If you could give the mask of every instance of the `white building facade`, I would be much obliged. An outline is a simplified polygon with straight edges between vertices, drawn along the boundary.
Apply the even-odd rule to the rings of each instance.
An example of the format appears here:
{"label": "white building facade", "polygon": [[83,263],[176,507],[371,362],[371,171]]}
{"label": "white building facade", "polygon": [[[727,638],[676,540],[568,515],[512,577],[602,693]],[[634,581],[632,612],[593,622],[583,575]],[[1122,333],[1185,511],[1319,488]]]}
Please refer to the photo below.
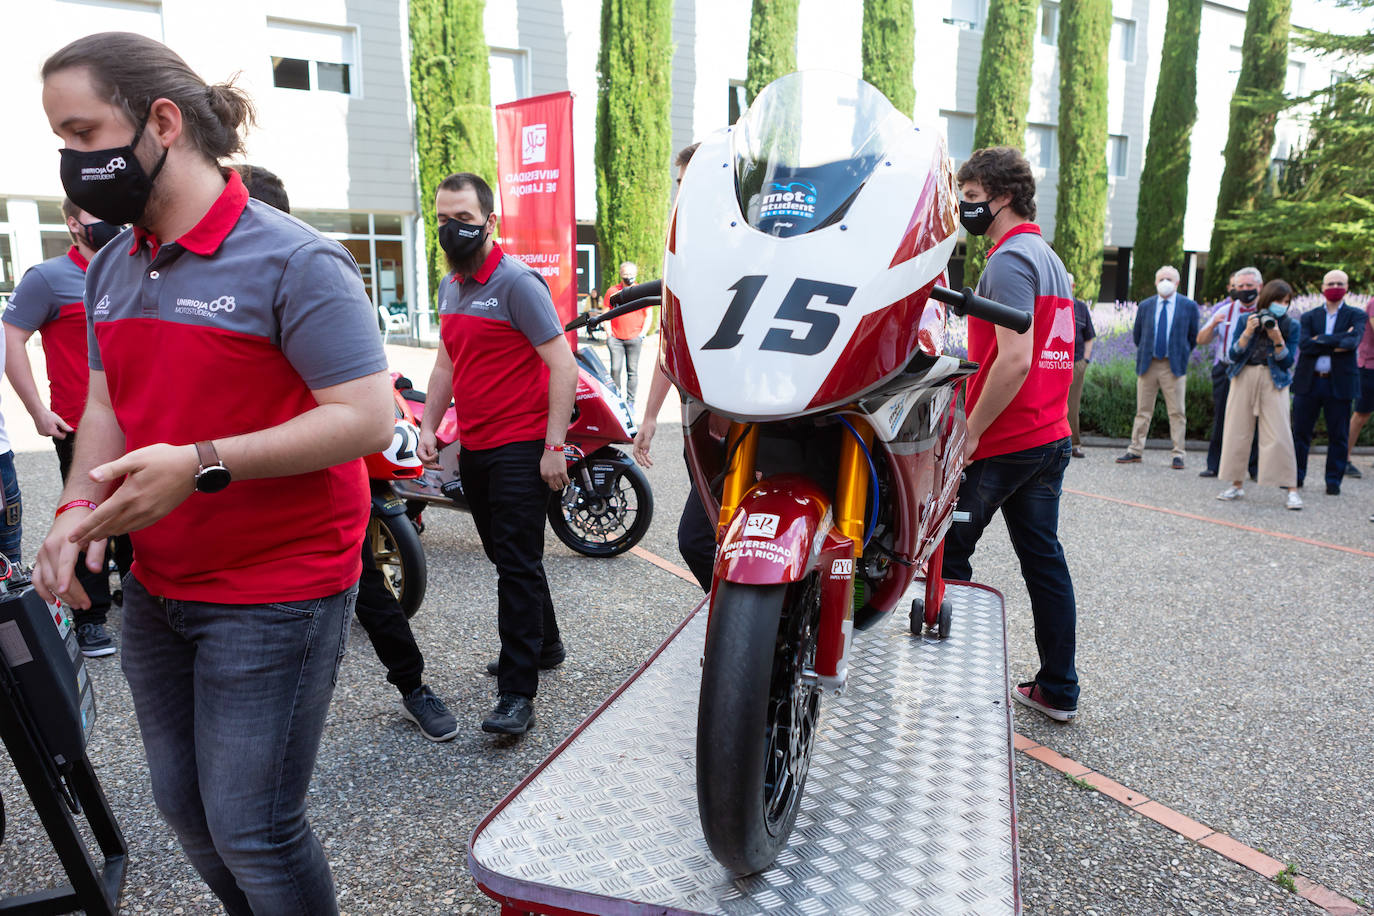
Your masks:
{"label": "white building facade", "polygon": [[[282,176],[296,215],[346,244],[357,260],[376,307],[410,311],[419,335],[431,338],[419,216],[433,191],[416,187],[409,81],[406,0],[238,0],[231,18],[197,0],[33,0],[6,4],[1,15],[8,53],[0,61],[8,132],[0,151],[0,298],[9,292],[21,271],[69,246],[60,210],[57,145],[41,109],[39,70],[47,54],[80,35],[106,30],[136,31],[166,42],[209,82],[236,77],[258,105],[258,126],[247,136],[247,160]],[[580,288],[596,286],[594,136],[600,0],[487,0],[484,26],[490,53],[492,104],[563,90],[573,91]],[[1109,201],[1104,239],[1106,258],[1101,299],[1124,296],[1148,126],[1164,34],[1167,0],[1114,0],[1109,83]],[[672,55],[672,130],[675,150],[733,122],[743,103],[750,6],[749,0],[676,0],[671,35],[662,36],[663,53]],[[988,0],[916,0],[916,121],[943,127],[956,160],[971,152],[979,59]],[[1204,3],[1198,77],[1199,92],[1185,229],[1185,287],[1208,246],[1234,85],[1238,75],[1246,5],[1238,0]],[[1057,172],[1058,70],[1056,36],[1060,3],[1045,0],[1040,6],[1026,149],[1039,178],[1039,221],[1052,239]],[[799,66],[859,73],[862,0],[801,0],[797,53]],[[1294,48],[1289,65],[1289,93],[1307,93],[1339,77],[1339,66]],[[1333,31],[1364,31],[1353,15],[1315,0],[1297,0],[1293,25]],[[1301,135],[1302,123],[1291,117],[1280,122],[1274,157],[1283,161]]]}

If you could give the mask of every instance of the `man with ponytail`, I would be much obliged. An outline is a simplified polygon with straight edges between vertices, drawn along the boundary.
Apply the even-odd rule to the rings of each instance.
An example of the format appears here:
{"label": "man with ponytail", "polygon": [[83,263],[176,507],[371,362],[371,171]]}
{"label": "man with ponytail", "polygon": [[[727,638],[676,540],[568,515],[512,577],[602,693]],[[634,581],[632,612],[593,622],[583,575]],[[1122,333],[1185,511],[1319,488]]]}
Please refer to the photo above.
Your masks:
{"label": "man with ponytail", "polygon": [[39,594],[81,608],[89,601],[73,569],[82,549],[92,570],[104,562],[105,538],[129,531],[136,556],[124,589],[121,656],[143,739],[155,801],[189,858],[230,914],[337,914],[329,863],[305,816],[305,798],[353,611],[369,499],[361,456],[385,448],[392,435],[389,380],[373,311],[355,265],[343,246],[259,201],[250,201],[239,175],[220,163],[242,149],[240,131],[253,120],[249,98],[230,85],[207,86],[174,52],[154,40],[128,33],[102,33],[78,39],[43,64],[43,105],[61,149],[61,177],[69,198],[93,217],[134,227],[91,259],[85,287],[91,382],[70,476],[33,571]]}

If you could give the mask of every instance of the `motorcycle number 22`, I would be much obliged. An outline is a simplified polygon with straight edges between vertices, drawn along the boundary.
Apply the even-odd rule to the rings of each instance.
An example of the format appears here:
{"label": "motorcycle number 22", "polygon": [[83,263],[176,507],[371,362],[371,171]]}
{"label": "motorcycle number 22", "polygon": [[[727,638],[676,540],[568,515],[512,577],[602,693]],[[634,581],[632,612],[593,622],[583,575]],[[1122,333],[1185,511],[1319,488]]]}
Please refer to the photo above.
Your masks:
{"label": "motorcycle number 22", "polygon": [[[840,324],[839,316],[833,313],[809,308],[812,300],[819,297],[832,306],[847,306],[856,290],[854,287],[797,277],[785,295],[774,317],[810,325],[804,336],[797,337],[791,329],[771,327],[762,339],[759,349],[802,355],[814,355],[822,352],[829,345]],[[732,349],[745,339],[740,329],[767,279],[765,275],[746,275],[729,287],[735,294],[714,334],[702,349]]]}

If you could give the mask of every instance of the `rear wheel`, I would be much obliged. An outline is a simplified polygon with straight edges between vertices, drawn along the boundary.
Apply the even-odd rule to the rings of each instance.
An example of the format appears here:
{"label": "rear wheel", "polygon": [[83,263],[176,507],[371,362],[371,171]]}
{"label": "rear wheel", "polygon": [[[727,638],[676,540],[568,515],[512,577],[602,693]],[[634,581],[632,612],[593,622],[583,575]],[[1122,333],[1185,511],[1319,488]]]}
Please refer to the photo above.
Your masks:
{"label": "rear wheel", "polygon": [[809,766],[821,704],[818,686],[802,674],[814,665],[820,606],[819,578],[816,574],[791,585],[761,586],[719,582],[705,649],[697,735],[697,785],[700,818],[707,844],[720,863],[739,873],[750,874],[771,866],[795,825]]}
{"label": "rear wheel", "polygon": [[385,515],[374,513],[369,520],[366,534],[376,567],[381,571],[386,586],[399,603],[407,618],[413,617],[421,605],[427,586],[427,564],[416,527],[407,514]]}
{"label": "rear wheel", "polygon": [[[611,462],[615,469],[594,489],[587,489],[579,468],[570,468],[571,483],[552,497],[547,512],[549,521],[557,537],[572,550],[593,557],[610,557],[624,553],[640,541],[649,528],[653,512],[653,497],[647,477],[631,460],[625,458]],[[597,483],[596,467],[607,463],[589,458],[587,463],[593,466],[593,484]]]}

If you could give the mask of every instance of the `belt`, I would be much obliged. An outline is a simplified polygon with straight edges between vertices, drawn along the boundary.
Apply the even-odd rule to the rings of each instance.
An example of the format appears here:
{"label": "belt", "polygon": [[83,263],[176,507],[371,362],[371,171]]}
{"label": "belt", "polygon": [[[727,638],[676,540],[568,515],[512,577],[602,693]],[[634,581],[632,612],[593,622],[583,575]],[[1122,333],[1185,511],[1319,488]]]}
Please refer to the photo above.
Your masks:
{"label": "belt", "polygon": [[1327,378],[1331,376],[1332,372],[1325,372],[1317,371],[1314,373],[1316,377],[1323,378]]}

